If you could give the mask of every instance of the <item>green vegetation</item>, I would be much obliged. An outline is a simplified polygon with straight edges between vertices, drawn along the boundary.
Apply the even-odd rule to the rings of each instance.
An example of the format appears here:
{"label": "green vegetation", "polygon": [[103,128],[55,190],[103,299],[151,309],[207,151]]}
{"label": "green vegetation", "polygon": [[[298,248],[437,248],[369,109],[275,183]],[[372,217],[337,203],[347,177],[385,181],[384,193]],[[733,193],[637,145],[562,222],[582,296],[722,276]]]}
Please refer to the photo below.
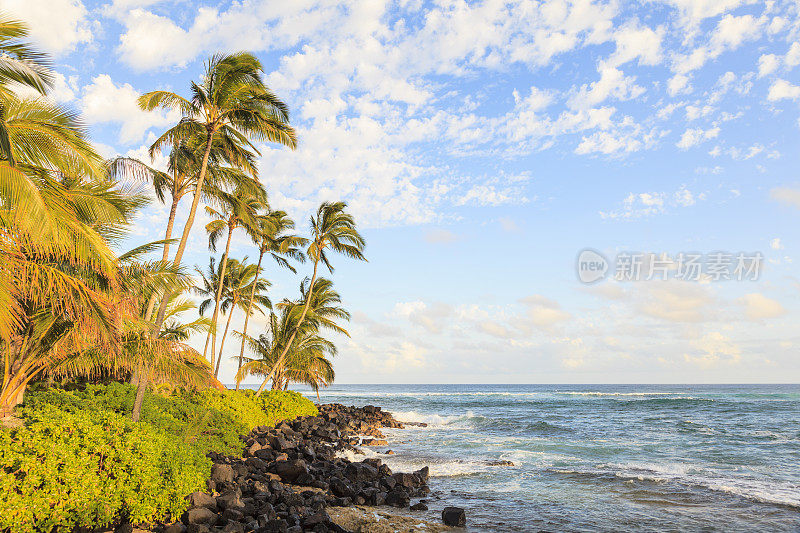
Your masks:
{"label": "green vegetation", "polygon": [[[327,331],[347,332],[338,322],[350,319],[330,281],[317,276],[320,262],[332,272],[326,249],[363,260],[364,243],[344,202],[324,203],[311,219],[309,239],[290,233],[296,226],[286,213],[270,206],[258,175],[258,144],[267,142],[294,149],[298,143],[287,106],[264,84],[261,62],[250,53],[218,54],[209,59],[202,79],[190,85],[188,97],[165,91],[146,92],[138,102],[144,112],[161,108],[177,110],[181,120],[157,138],[149,150],[151,162],[165,155],[166,169],[126,157],[102,160],[78,114],[48,97],[54,81],[47,58],[28,42],[26,25],[0,16],[0,353],[3,367],[0,403],[0,531],[69,530],[77,526],[107,525],[124,519],[139,523],[177,516],[185,507],[185,494],[203,487],[210,465],[207,452],[240,453],[241,436],[254,427],[317,412],[312,403],[287,389],[290,382],[308,383],[316,389],[332,382],[335,345],[321,335]],[[211,252],[224,240],[226,249],[197,288],[183,258],[201,201],[213,221],[206,226]],[[150,196],[144,187],[152,187],[158,200],[170,205],[163,239],[118,251]],[[267,256],[295,273],[290,261],[313,261],[312,278],[301,281],[299,298],[271,299],[262,261]],[[231,336],[243,342],[235,347],[241,377],[249,371],[272,380],[272,392],[229,391],[216,379]],[[235,231],[245,231],[260,254],[256,265],[228,256]],[[191,208],[179,239],[172,236],[181,201],[191,198]],[[247,333],[250,315],[270,311],[270,326],[264,331]],[[210,361],[187,342],[194,335],[207,335],[211,344]],[[199,310],[214,309],[211,318],[194,315],[193,292],[207,295]],[[243,332],[229,331],[233,312],[246,312]],[[255,357],[244,364],[247,346]]]}
{"label": "green vegetation", "polygon": [[316,406],[297,392],[275,391],[256,397],[252,391],[179,391],[169,394],[149,394],[144,403],[140,423],[134,423],[127,417],[135,398],[135,388],[128,384],[112,383],[108,385],[88,385],[84,388],[37,388],[29,392],[22,411],[25,426],[0,430],[0,530],[19,531],[41,530],[48,531],[55,527],[66,529],[82,525],[108,525],[125,518],[135,523],[180,516],[186,505],[185,494],[204,488],[211,464],[205,454],[210,451],[235,454],[241,453],[241,435],[260,425],[274,425],[283,420],[317,414]]}

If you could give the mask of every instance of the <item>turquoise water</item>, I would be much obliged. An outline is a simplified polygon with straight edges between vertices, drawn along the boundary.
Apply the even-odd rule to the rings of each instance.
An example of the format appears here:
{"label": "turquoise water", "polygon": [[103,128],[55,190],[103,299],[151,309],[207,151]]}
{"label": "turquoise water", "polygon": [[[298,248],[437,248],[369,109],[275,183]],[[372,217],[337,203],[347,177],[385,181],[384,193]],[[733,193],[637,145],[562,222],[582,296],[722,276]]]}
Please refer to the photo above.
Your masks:
{"label": "turquoise water", "polygon": [[[393,470],[407,471],[431,465],[433,495],[442,499],[431,504],[430,518],[445,505],[465,506],[472,531],[800,531],[800,385],[738,386],[588,385],[584,386],[418,385],[336,385],[322,392],[322,401],[354,405],[378,404],[401,420],[427,422],[430,427],[388,431],[389,446],[376,449],[379,453],[391,448],[397,455],[380,455]],[[492,466],[491,461],[510,460],[515,466]]]}

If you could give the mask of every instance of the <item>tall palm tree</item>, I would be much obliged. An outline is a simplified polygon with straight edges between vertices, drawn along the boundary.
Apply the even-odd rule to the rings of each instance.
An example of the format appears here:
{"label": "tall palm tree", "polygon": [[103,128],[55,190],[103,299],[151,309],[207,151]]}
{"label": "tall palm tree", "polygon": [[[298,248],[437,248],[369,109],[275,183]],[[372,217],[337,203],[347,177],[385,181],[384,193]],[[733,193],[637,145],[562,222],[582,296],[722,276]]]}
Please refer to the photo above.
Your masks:
{"label": "tall palm tree", "polygon": [[[165,232],[162,257],[162,261],[168,261],[174,223],[178,207],[182,199],[193,191],[197,181],[201,161],[205,145],[205,138],[196,136],[181,142],[172,148],[168,160],[168,172],[160,171],[136,159],[127,157],[119,157],[107,162],[109,174],[114,178],[131,177],[151,183],[159,201],[164,203],[168,194],[170,198],[170,209]],[[255,191],[261,190],[258,182],[247,173],[255,173],[254,155],[244,146],[230,146],[224,149],[218,141],[213,144],[209,159],[208,175],[203,192],[206,202],[215,198],[224,187],[229,186]],[[147,314],[148,320],[152,315],[159,295],[154,294],[149,303]]]}
{"label": "tall palm tree", "polygon": [[[364,239],[356,229],[355,220],[351,214],[344,212],[348,205],[344,202],[323,202],[317,210],[316,215],[311,217],[311,242],[306,253],[314,263],[314,267],[309,285],[309,290],[293,336],[288,341],[276,363],[275,368],[279,368],[291,346],[295,335],[305,319],[315,287],[320,262],[333,274],[333,268],[326,252],[327,248],[351,258],[366,261],[363,253],[365,244]],[[256,394],[260,394],[267,382],[273,376],[269,375],[264,381]]]}
{"label": "tall palm tree", "polygon": [[[344,201],[331,203],[325,202],[320,205],[315,216],[311,217],[310,222],[312,238],[306,252],[313,262],[313,272],[303,307],[293,332],[284,347],[273,368],[273,372],[281,366],[299,329],[303,324],[309,309],[314,291],[320,262],[332,273],[334,269],[325,250],[330,250],[358,260],[367,260],[362,253],[366,243],[356,229],[355,219],[345,211],[347,205]],[[271,373],[266,378],[257,392],[257,396],[262,392],[267,382],[273,377]]]}
{"label": "tall palm tree", "polygon": [[[287,105],[267,88],[262,79],[263,67],[256,57],[246,51],[232,54],[216,54],[207,61],[204,76],[200,83],[192,82],[192,98],[188,99],[169,91],[154,91],[142,95],[139,100],[140,107],[145,110],[153,110],[157,108],[178,109],[183,117],[178,124],[160,136],[150,148],[151,157],[164,147],[173,146],[182,140],[198,135],[205,135],[206,143],[190,210],[174,260],[175,265],[180,264],[188,241],[205,182],[209,159],[213,143],[218,139],[223,147],[244,142],[257,152],[248,139],[275,142],[294,149],[297,143],[295,131],[289,124],[289,114]],[[134,405],[134,419],[137,421],[146,388],[146,381],[140,381]],[[155,325],[155,331],[159,330],[163,322],[168,298],[164,298],[160,306]]]}
{"label": "tall palm tree", "polygon": [[222,148],[239,144],[247,144],[253,151],[258,152],[248,139],[274,142],[295,149],[297,141],[295,131],[289,124],[288,107],[266,87],[262,80],[263,67],[256,57],[246,51],[227,55],[217,54],[207,61],[204,75],[200,83],[192,82],[192,98],[188,99],[169,91],[153,91],[140,96],[139,101],[140,108],[150,111],[159,107],[179,110],[183,116],[180,123],[161,135],[150,148],[151,155],[166,147],[198,135],[205,135],[205,145],[191,207],[174,261],[178,265],[182,258],[194,220],[205,181],[209,159],[214,142],[219,142]]}
{"label": "tall palm tree", "polygon": [[227,290],[221,294],[220,310],[223,314],[227,314],[226,326],[222,336],[214,373],[215,377],[218,376],[226,337],[229,329],[233,311],[237,308],[244,310],[249,309],[257,311],[263,314],[263,308],[272,309],[272,302],[265,293],[270,285],[269,281],[262,279],[257,279],[257,269],[255,265],[246,264],[246,257],[241,263],[233,258],[230,262],[230,266],[225,284]]}
{"label": "tall palm tree", "polygon": [[[221,205],[220,211],[207,205],[206,209],[207,213],[213,220],[206,225],[206,229],[209,234],[209,248],[216,252],[216,244],[220,237],[227,232],[225,250],[220,264],[221,272],[219,276],[219,280],[225,280],[228,259],[233,232],[241,226],[251,227],[256,225],[258,211],[266,205],[266,194],[262,189],[256,194],[238,189],[234,193],[218,192],[218,198]],[[223,286],[221,282],[217,289],[214,312],[211,319],[216,329]],[[212,330],[211,350],[212,348],[211,361],[213,367],[216,342],[216,332]]]}
{"label": "tall palm tree", "polygon": [[[279,265],[290,270],[295,274],[295,268],[289,263],[288,258],[301,262],[305,262],[305,255],[299,248],[308,244],[308,239],[285,233],[294,228],[294,223],[284,211],[271,211],[265,214],[259,215],[255,227],[248,227],[248,233],[259,248],[259,257],[256,270],[256,282],[261,271],[262,260],[266,254],[270,254]],[[252,309],[249,305],[246,311],[242,335],[243,336],[238,361],[237,373],[241,369],[244,355],[245,341]],[[250,294],[250,302],[253,302],[254,293]],[[236,381],[236,390],[238,390],[240,382]],[[254,283],[253,291],[257,288]]]}

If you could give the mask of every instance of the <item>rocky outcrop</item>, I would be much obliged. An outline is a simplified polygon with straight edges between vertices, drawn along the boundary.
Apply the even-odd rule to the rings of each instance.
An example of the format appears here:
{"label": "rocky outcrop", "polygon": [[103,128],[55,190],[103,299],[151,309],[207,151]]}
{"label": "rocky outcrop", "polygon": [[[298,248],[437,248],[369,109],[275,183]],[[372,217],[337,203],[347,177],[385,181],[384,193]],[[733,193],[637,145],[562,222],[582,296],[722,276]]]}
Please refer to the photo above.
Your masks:
{"label": "rocky outcrop", "polygon": [[[403,428],[402,424],[376,406],[358,408],[329,403],[319,407],[320,415],[282,423],[275,427],[259,426],[243,439],[244,451],[241,457],[209,454],[213,464],[207,493],[197,492],[187,497],[190,506],[179,523],[170,525],[171,531],[180,531],[184,526],[187,533],[290,532],[312,531],[317,533],[346,531],[330,519],[327,508],[357,505],[389,505],[408,510],[412,498],[424,497],[430,492],[427,484],[429,472],[427,467],[412,473],[394,473],[377,458],[368,458],[361,462],[351,462],[338,456],[337,451],[350,450],[366,435],[377,439],[383,437],[380,428]],[[424,509],[424,505],[415,505],[413,509]]]}

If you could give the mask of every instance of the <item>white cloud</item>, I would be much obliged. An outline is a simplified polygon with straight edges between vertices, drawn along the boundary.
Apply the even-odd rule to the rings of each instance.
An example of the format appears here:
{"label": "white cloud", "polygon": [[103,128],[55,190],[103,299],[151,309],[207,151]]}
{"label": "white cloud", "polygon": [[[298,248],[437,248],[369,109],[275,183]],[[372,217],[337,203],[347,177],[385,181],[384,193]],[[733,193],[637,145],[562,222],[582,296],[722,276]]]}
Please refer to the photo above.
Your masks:
{"label": "white cloud", "polygon": [[794,100],[800,97],[800,86],[794,85],[783,79],[777,79],[770,87],[768,94],[768,100],[773,101],[788,99]]}
{"label": "white cloud", "polygon": [[527,317],[532,325],[538,328],[548,329],[571,318],[570,314],[562,309],[560,304],[556,301],[541,295],[533,295],[521,299],[521,302],[527,306]]}
{"label": "white cloud", "polygon": [[684,323],[694,323],[710,320],[714,314],[711,308],[716,299],[706,286],[694,282],[672,280],[668,281],[656,281],[651,283],[643,284],[639,295],[641,299],[637,305],[640,312],[647,316],[669,322]]}
{"label": "white cloud", "polygon": [[770,247],[774,250],[780,250],[784,248],[780,238],[773,238],[770,243]]}
{"label": "white cloud", "polygon": [[705,334],[702,338],[691,341],[691,345],[697,352],[690,354],[685,354],[684,359],[689,363],[706,368],[712,368],[722,363],[735,364],[741,361],[741,350],[739,346],[726,336],[716,330]]}
{"label": "white cloud", "polygon": [[785,204],[800,208],[800,188],[784,187],[777,187],[770,190],[770,196],[772,199]]}
{"label": "white cloud", "polygon": [[780,65],[780,58],[773,54],[765,54],[761,55],[758,61],[758,77],[760,78],[775,72]]}
{"label": "white cloud", "polygon": [[685,75],[702,67],[709,61],[715,59],[725,52],[735,50],[746,41],[757,39],[763,30],[764,19],[758,19],[750,15],[736,16],[731,14],[727,14],[721,18],[706,44],[696,48],[689,53],[676,55],[673,62],[673,69],[676,73]]}
{"label": "white cloud", "polygon": [[689,84],[690,78],[683,74],[676,74],[668,80],[667,84],[668,92],[670,96],[675,96],[679,94],[689,92],[691,91],[691,87]]}
{"label": "white cloud", "polygon": [[2,0],[2,9],[11,16],[24,21],[29,25],[31,39],[53,54],[63,54],[75,50],[77,45],[91,43],[93,38],[87,9],[80,0]]}
{"label": "white cloud", "polygon": [[800,64],[800,42],[795,41],[791,45],[785,56],[784,61],[788,67],[794,67]]}
{"label": "white cloud", "polygon": [[745,316],[751,320],[760,320],[779,317],[783,315],[787,312],[783,305],[776,300],[767,297],[760,293],[750,293],[740,298],[736,301],[745,307]]}
{"label": "white cloud", "polygon": [[588,85],[583,85],[578,92],[570,99],[569,104],[573,109],[585,109],[594,107],[608,99],[627,100],[635,98],[644,93],[645,89],[635,84],[636,77],[632,76],[625,76],[621,70],[611,66],[604,62],[600,62],[598,69],[600,79]]}
{"label": "white cloud", "polygon": [[676,144],[676,146],[684,150],[702,143],[703,142],[717,137],[720,131],[720,127],[715,127],[707,130],[704,130],[700,128],[690,128],[686,130]]}
{"label": "white cloud", "polygon": [[128,83],[117,86],[108,74],[102,74],[95,77],[90,84],[84,87],[81,102],[82,116],[91,123],[114,123],[120,125],[119,139],[122,144],[130,144],[142,141],[147,131],[151,128],[164,128],[176,124],[180,117],[177,112],[145,112],[138,107],[137,98],[141,95]]}

